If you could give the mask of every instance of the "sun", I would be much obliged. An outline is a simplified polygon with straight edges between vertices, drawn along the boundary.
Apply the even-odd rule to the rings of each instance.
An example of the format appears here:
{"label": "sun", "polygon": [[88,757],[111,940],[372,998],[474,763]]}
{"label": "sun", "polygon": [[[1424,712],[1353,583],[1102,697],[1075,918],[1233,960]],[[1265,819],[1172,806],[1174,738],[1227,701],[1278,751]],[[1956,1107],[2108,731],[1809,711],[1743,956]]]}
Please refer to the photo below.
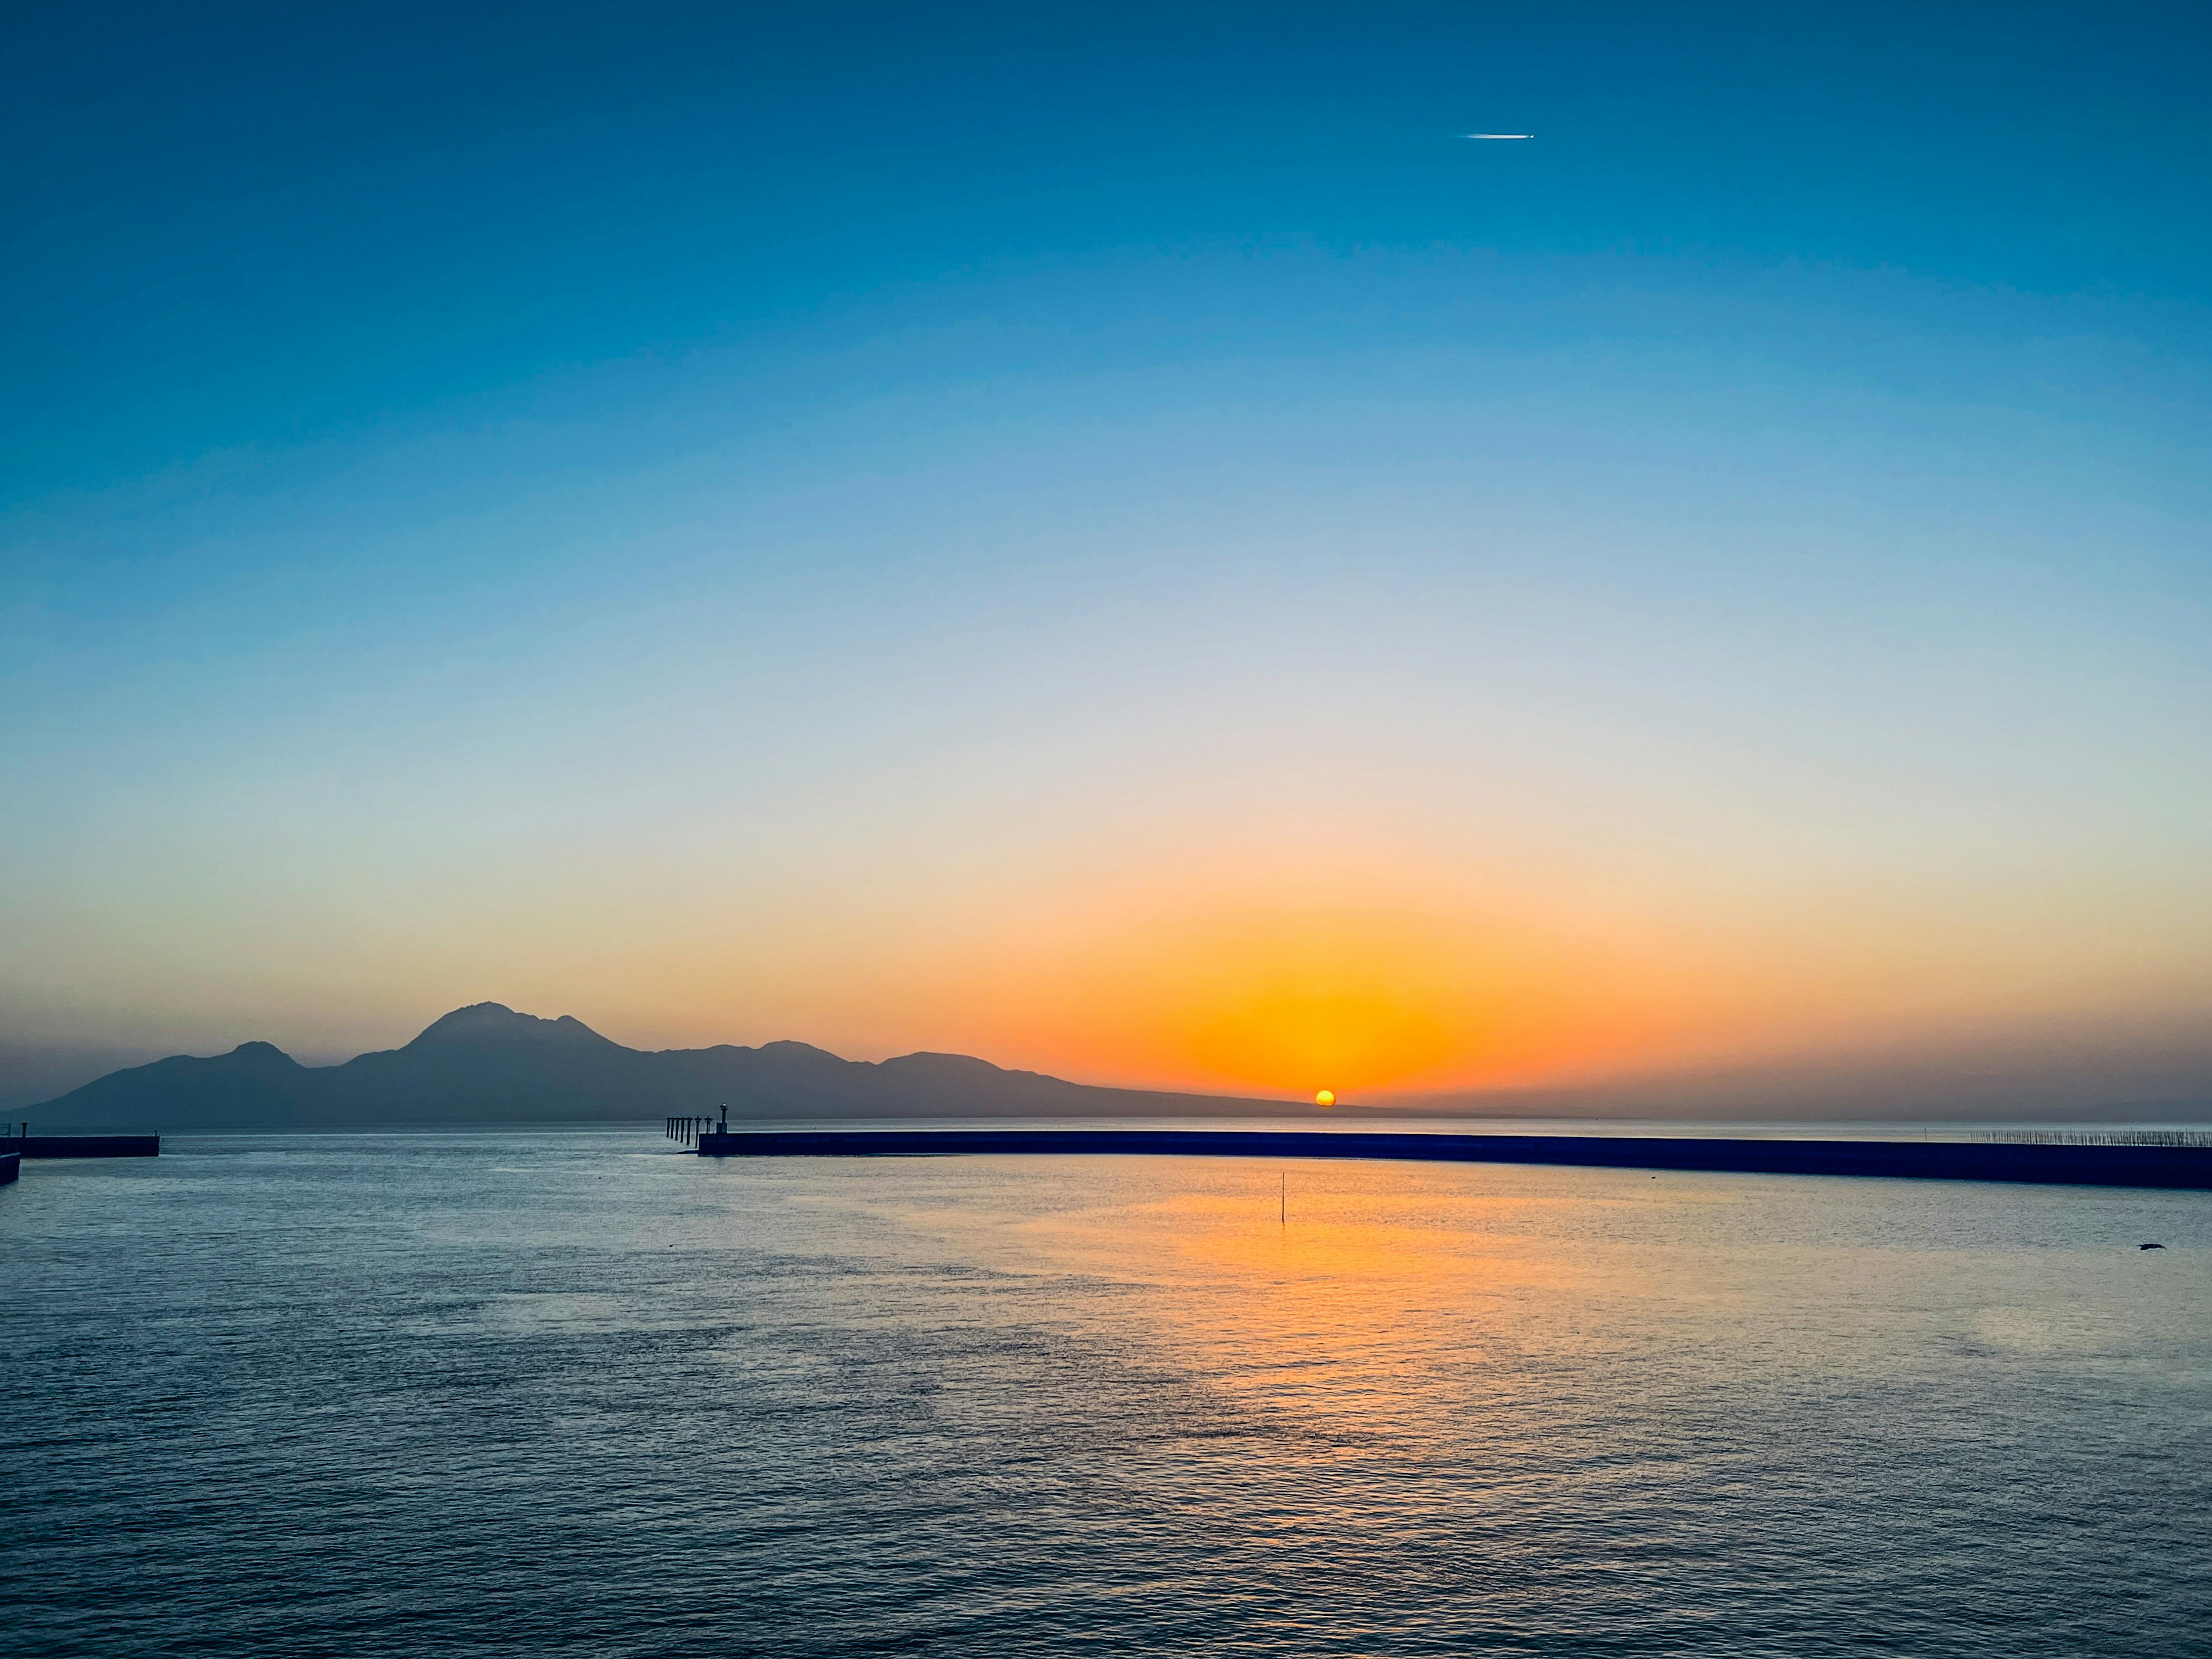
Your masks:
{"label": "sun", "polygon": [[1333,1091],[1323,1089],[1316,1092],[1314,1097],[1316,1105],[1325,1109],[1331,1107],[1334,1104],[1336,1097]]}

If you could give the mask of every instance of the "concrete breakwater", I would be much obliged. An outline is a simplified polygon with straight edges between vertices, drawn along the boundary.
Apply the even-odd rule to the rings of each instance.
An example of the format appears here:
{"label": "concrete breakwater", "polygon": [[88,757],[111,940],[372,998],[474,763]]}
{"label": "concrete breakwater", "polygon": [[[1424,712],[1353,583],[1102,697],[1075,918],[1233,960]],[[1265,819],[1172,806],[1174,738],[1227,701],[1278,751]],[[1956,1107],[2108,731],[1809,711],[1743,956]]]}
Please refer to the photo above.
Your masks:
{"label": "concrete breakwater", "polygon": [[19,1180],[21,1158],[19,1154],[9,1152],[0,1153],[0,1185],[9,1184]]}
{"label": "concrete breakwater", "polygon": [[2192,1146],[1596,1136],[1544,1136],[1412,1132],[991,1128],[735,1131],[698,1134],[697,1153],[709,1157],[848,1157],[1006,1154],[1098,1154],[1364,1159],[1529,1164],[1686,1171],[1829,1175],[2212,1190],[2212,1148]]}
{"label": "concrete breakwater", "polygon": [[32,1158],[67,1158],[159,1156],[160,1135],[63,1135],[0,1136],[0,1153]]}

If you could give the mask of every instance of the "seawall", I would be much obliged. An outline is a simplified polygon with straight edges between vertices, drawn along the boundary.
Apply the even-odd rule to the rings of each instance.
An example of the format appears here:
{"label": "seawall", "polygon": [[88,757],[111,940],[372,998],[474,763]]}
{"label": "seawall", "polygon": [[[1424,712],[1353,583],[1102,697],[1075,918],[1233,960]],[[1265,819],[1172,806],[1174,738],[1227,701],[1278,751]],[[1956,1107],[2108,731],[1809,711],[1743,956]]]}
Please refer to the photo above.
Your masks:
{"label": "seawall", "polygon": [[32,1158],[72,1158],[115,1157],[158,1157],[161,1138],[157,1135],[32,1135],[27,1138],[20,1136],[0,1136],[0,1150]]}
{"label": "seawall", "polygon": [[1247,1131],[1140,1129],[871,1130],[707,1132],[697,1138],[700,1156],[847,1157],[1001,1154],[1097,1154],[1365,1159],[1526,1164],[1666,1170],[1870,1176],[2212,1190],[2212,1148],[1987,1143],[1504,1135],[1407,1132]]}

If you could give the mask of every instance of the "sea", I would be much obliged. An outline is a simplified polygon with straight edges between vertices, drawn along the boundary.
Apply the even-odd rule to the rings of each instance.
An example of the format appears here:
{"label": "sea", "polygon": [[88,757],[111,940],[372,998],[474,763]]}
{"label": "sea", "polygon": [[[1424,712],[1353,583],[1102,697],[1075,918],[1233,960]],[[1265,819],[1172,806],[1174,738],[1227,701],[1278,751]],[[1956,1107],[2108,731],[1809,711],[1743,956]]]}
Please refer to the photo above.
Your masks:
{"label": "sea", "polygon": [[2201,1656],[2212,1652],[2212,1194],[1491,1165],[1117,1157],[733,1160],[690,1156],[653,1126],[607,1129],[167,1138],[159,1159],[33,1163],[0,1196],[0,1376],[10,1445],[0,1491],[0,1651],[13,1656],[1437,1655]]}

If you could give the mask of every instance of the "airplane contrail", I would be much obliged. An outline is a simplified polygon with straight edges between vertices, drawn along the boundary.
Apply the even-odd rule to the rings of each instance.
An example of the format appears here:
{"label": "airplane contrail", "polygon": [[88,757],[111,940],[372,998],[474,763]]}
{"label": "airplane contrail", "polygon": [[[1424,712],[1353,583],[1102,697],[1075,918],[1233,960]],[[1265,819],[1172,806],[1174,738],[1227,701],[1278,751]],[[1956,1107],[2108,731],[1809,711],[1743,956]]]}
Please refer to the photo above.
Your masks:
{"label": "airplane contrail", "polygon": [[1489,141],[1531,139],[1535,136],[1532,133],[1469,133],[1462,136],[1467,139]]}

